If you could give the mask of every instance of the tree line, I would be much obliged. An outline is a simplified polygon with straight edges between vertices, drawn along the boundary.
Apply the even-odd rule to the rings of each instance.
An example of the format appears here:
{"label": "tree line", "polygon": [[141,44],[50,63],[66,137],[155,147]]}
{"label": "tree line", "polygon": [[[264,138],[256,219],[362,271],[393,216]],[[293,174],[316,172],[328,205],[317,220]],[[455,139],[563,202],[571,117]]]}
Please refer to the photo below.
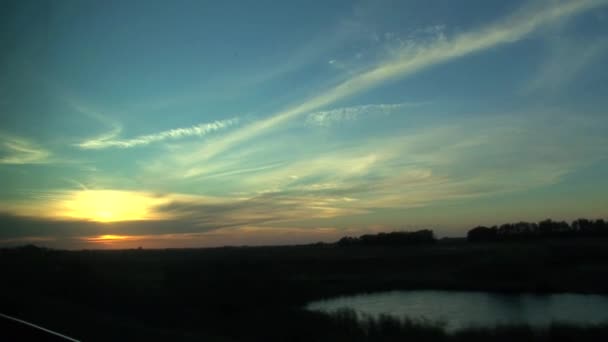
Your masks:
{"label": "tree line", "polygon": [[478,226],[468,231],[467,236],[467,240],[472,242],[481,241],[496,241],[523,240],[539,238],[570,237],[608,237],[608,223],[601,219],[592,220],[581,218],[574,221],[570,224],[564,221],[555,221],[548,219],[535,223],[526,222],[510,223],[492,227]]}
{"label": "tree line", "polygon": [[[555,221],[548,219],[538,222],[526,222],[508,223],[497,226],[478,226],[469,230],[467,234],[467,242],[525,240],[543,238],[580,237],[608,237],[608,223],[602,219],[593,220],[581,218],[570,223],[563,221]],[[437,241],[433,231],[429,229],[414,231],[400,231],[387,233],[367,234],[357,237],[345,236],[335,243],[339,246],[393,246],[419,244],[431,244]]]}
{"label": "tree line", "polygon": [[352,237],[348,236],[342,238],[336,243],[340,246],[369,246],[380,245],[384,246],[397,245],[422,244],[427,244],[436,242],[436,239],[432,230],[425,229],[412,232],[403,231],[386,233],[370,234],[366,234],[359,237]]}

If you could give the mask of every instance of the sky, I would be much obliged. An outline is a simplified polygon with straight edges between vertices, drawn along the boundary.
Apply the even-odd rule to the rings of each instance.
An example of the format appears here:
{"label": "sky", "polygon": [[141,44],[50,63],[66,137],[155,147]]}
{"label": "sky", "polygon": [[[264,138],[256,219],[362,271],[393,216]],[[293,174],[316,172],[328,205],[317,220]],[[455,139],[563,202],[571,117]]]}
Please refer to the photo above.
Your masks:
{"label": "sky", "polygon": [[336,240],[345,235],[431,228],[437,236],[464,236],[472,226],[547,219],[606,218],[608,213],[608,0],[446,1],[414,0],[392,1],[50,1],[0,1],[0,247],[28,243],[68,249],[289,244]]}

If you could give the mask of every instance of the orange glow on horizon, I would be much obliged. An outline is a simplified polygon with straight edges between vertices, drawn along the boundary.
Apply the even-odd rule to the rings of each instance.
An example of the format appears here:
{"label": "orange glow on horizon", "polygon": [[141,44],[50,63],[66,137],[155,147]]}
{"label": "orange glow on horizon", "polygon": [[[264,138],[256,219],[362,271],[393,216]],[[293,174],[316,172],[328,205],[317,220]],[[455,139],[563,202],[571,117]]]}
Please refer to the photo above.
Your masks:
{"label": "orange glow on horizon", "polygon": [[121,241],[130,240],[134,238],[135,237],[125,235],[121,235],[105,234],[107,235],[102,235],[95,237],[88,238],[85,240],[92,242],[110,242]]}
{"label": "orange glow on horizon", "polygon": [[139,237],[137,236],[122,235],[110,234],[98,235],[100,236],[82,238],[82,240],[95,245],[99,246],[99,248],[125,248],[130,246],[129,243],[138,243]]}

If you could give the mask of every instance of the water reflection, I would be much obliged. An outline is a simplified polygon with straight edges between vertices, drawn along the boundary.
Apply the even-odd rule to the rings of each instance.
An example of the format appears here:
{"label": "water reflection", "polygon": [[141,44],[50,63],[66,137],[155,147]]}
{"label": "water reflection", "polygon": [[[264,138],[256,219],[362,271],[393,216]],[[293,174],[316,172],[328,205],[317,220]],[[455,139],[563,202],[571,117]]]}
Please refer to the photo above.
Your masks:
{"label": "water reflection", "polygon": [[387,313],[394,316],[445,322],[447,331],[453,331],[472,326],[493,326],[497,324],[529,324],[535,326],[546,326],[555,321],[565,322],[583,325],[608,322],[608,296],[596,295],[568,294],[537,295],[533,294],[501,294],[482,292],[423,291],[394,291],[390,292],[336,298],[330,300],[314,302],[308,305],[307,309],[331,312],[344,308],[350,308],[361,314],[376,316]]}

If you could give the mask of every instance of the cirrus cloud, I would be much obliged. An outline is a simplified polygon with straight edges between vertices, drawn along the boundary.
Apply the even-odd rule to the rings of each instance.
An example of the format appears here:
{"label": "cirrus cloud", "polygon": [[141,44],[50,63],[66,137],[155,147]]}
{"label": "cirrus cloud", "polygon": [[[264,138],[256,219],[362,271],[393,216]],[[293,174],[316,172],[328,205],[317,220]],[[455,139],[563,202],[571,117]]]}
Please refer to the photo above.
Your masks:
{"label": "cirrus cloud", "polygon": [[102,149],[115,147],[118,148],[129,148],[147,145],[152,143],[170,139],[176,139],[195,136],[202,137],[212,132],[227,128],[238,123],[238,118],[230,118],[232,119],[218,120],[208,123],[203,123],[189,127],[172,129],[152,134],[138,136],[130,139],[115,139],[120,130],[114,130],[112,134],[107,134],[103,136],[81,142],[77,146],[83,149]]}

